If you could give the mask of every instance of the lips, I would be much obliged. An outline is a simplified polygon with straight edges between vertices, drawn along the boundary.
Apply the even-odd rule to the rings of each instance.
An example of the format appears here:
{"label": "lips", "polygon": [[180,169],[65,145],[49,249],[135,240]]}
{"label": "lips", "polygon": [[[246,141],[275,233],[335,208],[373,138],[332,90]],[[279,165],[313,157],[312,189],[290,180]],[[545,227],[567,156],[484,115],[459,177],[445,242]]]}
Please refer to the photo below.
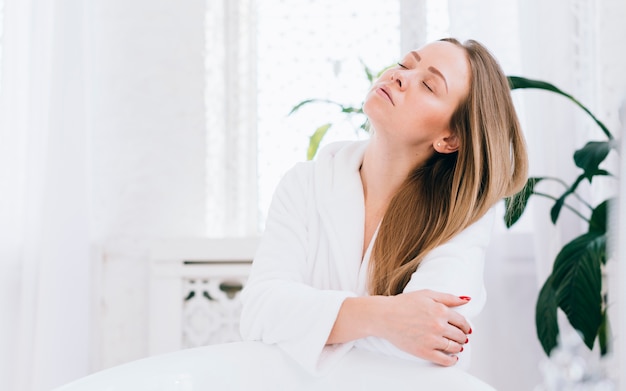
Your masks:
{"label": "lips", "polygon": [[392,104],[393,105],[395,105],[391,96],[391,95],[388,90],[384,87],[380,87],[375,91],[379,94],[387,98]]}

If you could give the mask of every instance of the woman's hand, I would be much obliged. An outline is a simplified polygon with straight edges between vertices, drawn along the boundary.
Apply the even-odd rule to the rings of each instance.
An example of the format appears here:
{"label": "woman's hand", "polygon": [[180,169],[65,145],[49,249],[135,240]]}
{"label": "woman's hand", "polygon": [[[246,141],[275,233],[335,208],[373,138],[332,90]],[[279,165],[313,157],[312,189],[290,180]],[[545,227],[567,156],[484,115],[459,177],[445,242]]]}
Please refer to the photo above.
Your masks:
{"label": "woman's hand", "polygon": [[469,341],[467,335],[471,333],[471,328],[466,319],[451,308],[465,304],[471,299],[467,297],[459,297],[444,293],[427,290],[421,290],[389,297],[387,308],[382,315],[380,327],[380,337],[386,339],[400,349],[416,356],[444,366],[454,365],[458,360],[457,354],[463,350],[463,345]]}
{"label": "woman's hand", "polygon": [[463,350],[463,345],[469,341],[467,335],[471,333],[470,325],[464,317],[451,308],[465,304],[471,299],[429,290],[421,290],[392,296],[372,296],[349,298],[344,301],[327,342],[329,344],[340,343],[371,336],[384,338],[400,349],[416,356],[443,366],[453,366],[458,360],[457,354]]}

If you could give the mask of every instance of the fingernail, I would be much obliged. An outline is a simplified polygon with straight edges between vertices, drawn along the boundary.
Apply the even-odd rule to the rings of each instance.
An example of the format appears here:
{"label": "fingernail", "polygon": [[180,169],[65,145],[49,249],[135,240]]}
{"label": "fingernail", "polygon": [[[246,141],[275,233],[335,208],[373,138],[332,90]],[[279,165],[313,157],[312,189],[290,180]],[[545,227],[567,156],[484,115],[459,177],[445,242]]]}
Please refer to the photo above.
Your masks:
{"label": "fingernail", "polygon": [[472,334],[472,329],[470,326],[469,333],[470,334]]}
{"label": "fingernail", "polygon": [[467,344],[469,342],[469,338],[466,337],[466,339],[465,343]]}
{"label": "fingernail", "polygon": [[471,297],[467,296],[459,296],[460,299],[467,301],[471,300]]}
{"label": "fingernail", "polygon": [[463,352],[464,348],[462,346],[460,349],[460,352]]}

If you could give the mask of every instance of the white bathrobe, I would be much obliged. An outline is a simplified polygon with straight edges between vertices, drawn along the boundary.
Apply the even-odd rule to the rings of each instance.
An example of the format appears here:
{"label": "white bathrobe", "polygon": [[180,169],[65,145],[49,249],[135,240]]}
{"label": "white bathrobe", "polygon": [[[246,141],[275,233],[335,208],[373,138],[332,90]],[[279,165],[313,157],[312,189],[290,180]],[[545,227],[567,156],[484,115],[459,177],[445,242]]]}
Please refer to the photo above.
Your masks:
{"label": "white bathrobe", "polygon": [[[425,361],[402,351],[383,339],[371,337],[349,343],[325,346],[344,298],[367,295],[367,271],[373,239],[362,260],[364,233],[364,196],[359,171],[367,141],[334,143],[321,150],[315,162],[299,163],[286,174],[278,186],[271,204],[264,234],[255,257],[249,280],[242,293],[243,307],[241,319],[241,332],[244,340],[259,340],[269,344],[275,344],[311,373],[322,373],[351,349],[364,349],[429,364]],[[427,289],[472,297],[470,303],[454,308],[469,320],[483,309],[486,297],[483,281],[483,270],[485,250],[490,238],[495,213],[491,212],[446,243],[434,249],[425,257],[405,288],[405,292]],[[467,365],[467,357],[470,343],[460,355],[459,365]]]}

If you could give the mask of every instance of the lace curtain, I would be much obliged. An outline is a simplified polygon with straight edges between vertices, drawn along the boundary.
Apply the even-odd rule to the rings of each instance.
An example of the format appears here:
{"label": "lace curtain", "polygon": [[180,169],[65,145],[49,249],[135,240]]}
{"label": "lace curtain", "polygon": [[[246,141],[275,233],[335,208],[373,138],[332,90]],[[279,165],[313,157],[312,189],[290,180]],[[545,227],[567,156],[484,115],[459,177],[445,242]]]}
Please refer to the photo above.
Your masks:
{"label": "lace curtain", "polygon": [[257,139],[256,110],[257,94],[256,61],[257,55],[255,33],[256,2],[252,0],[206,0],[206,70],[205,93],[207,136],[207,217],[208,237],[251,236],[257,233],[257,178],[256,145]]}

